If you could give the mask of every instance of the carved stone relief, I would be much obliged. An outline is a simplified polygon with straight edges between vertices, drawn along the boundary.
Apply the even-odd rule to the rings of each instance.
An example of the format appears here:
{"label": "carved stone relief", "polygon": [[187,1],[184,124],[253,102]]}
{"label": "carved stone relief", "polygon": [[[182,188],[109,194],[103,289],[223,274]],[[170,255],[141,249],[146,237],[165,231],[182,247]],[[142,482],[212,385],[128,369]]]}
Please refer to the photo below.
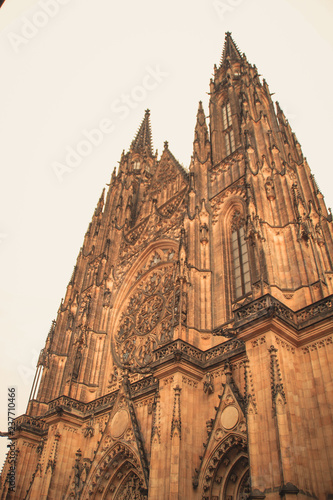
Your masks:
{"label": "carved stone relief", "polygon": [[152,351],[157,347],[163,345],[172,339],[173,331],[173,317],[176,306],[175,299],[177,295],[173,277],[173,264],[155,267],[141,277],[126,302],[117,327],[113,345],[114,355],[119,366],[127,365],[133,370],[146,367],[152,360]]}

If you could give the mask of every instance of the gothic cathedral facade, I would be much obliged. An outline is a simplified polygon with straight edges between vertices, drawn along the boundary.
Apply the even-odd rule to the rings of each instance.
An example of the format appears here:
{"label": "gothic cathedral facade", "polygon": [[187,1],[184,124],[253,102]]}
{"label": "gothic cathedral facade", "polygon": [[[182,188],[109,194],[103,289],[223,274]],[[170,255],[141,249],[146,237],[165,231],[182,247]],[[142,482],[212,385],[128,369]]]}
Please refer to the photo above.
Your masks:
{"label": "gothic cathedral facade", "polygon": [[17,418],[12,438],[16,452],[15,491],[11,491],[9,458],[4,465],[0,488],[0,499],[158,500],[319,499],[333,498],[333,236],[332,219],[294,133],[278,104],[273,104],[268,86],[227,32],[221,62],[210,83],[209,128],[201,102],[197,111],[192,161],[187,171],[181,166],[170,151],[167,141],[160,159],[152,150],[150,117],[148,109],[128,152],[122,154],[118,171],[113,172],[107,193],[103,192],[90,223],[67,290],[38,361],[36,376],[26,414]]}

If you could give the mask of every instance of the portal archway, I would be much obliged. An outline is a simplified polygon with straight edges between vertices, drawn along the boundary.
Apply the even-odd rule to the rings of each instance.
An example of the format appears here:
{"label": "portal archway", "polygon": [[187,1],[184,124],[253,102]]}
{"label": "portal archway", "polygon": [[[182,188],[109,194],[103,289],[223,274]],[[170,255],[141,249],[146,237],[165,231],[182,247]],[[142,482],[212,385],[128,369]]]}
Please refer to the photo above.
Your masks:
{"label": "portal archway", "polygon": [[249,463],[246,440],[243,436],[235,435],[229,435],[227,439],[223,440],[215,449],[209,460],[207,461],[202,480],[202,500],[245,500],[250,492],[250,482]]}
{"label": "portal archway", "polygon": [[100,459],[89,475],[87,483],[82,493],[82,498],[92,500],[147,500],[146,487],[144,476],[141,469],[139,457],[131,448],[121,443],[117,443]]}

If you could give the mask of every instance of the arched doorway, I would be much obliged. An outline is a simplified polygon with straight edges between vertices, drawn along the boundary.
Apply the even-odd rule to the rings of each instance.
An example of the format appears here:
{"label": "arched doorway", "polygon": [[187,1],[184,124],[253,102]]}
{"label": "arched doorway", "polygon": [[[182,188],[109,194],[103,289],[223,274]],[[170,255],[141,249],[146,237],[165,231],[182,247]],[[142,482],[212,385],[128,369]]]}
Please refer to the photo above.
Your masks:
{"label": "arched doorway", "polygon": [[207,463],[203,474],[202,491],[202,500],[245,500],[250,492],[250,481],[249,464],[246,441],[242,436],[231,435],[217,446]]}

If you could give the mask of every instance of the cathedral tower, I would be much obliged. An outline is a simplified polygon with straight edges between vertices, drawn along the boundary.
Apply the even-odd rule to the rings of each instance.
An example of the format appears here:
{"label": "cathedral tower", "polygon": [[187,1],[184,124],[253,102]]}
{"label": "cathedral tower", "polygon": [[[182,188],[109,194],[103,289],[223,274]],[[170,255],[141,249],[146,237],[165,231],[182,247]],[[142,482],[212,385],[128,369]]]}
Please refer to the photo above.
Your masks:
{"label": "cathedral tower", "polygon": [[268,86],[227,32],[221,62],[210,83],[209,125],[201,101],[197,110],[192,157],[188,172],[178,163],[166,141],[160,159],[153,153],[149,110],[127,152],[122,154],[118,171],[114,171],[106,194],[103,190],[90,223],[63,301],[41,352],[26,415],[17,418],[11,438],[17,452],[15,491],[10,490],[9,457],[2,471],[0,499],[164,500],[175,499],[325,499],[333,496],[333,375],[330,367],[333,357],[333,241],[332,220],[297,140],[279,105],[274,106]]}

